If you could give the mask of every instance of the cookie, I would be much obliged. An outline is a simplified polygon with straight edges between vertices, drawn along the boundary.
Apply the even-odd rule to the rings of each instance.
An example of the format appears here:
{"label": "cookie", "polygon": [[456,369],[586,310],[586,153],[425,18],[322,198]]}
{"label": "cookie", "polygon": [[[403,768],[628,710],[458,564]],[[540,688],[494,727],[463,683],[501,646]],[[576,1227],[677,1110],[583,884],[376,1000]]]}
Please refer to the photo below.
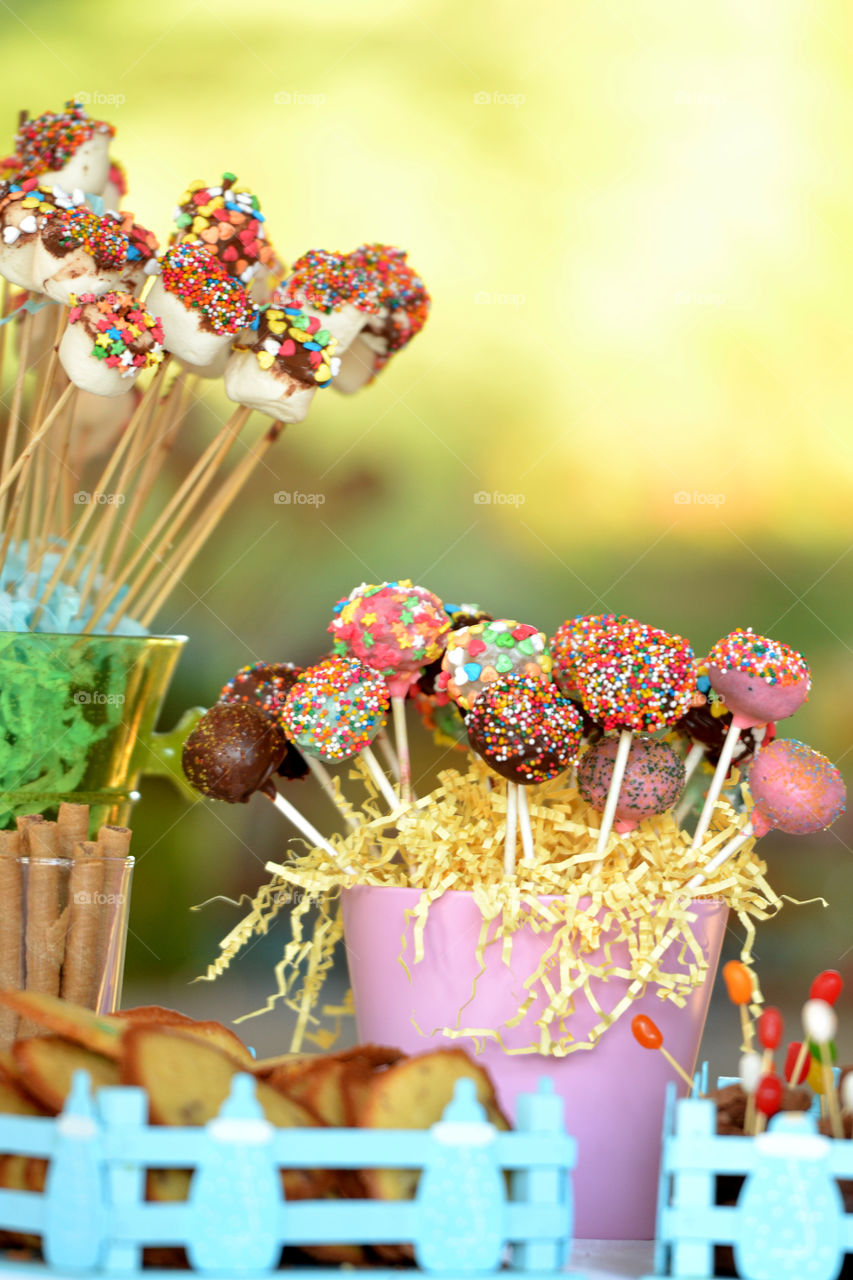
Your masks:
{"label": "cookie", "polygon": [[74,1072],[81,1068],[89,1073],[94,1088],[119,1084],[119,1068],[116,1062],[79,1044],[55,1035],[44,1035],[16,1042],[12,1050],[19,1075],[19,1079],[28,1093],[49,1112],[55,1114],[60,1111],[70,1090]]}

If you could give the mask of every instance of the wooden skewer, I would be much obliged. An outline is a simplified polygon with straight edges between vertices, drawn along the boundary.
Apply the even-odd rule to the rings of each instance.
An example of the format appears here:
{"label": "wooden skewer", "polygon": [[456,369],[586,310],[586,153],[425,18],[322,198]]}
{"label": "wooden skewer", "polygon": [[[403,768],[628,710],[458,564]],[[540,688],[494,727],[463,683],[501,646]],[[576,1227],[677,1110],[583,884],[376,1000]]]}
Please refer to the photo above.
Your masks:
{"label": "wooden skewer", "polygon": [[50,429],[59,413],[68,401],[73,388],[73,384],[68,385],[37,431],[30,439],[26,446],[0,483],[0,499],[5,499],[8,492],[20,473],[26,469],[38,445]]}
{"label": "wooden skewer", "polygon": [[[10,302],[11,288],[9,281],[4,278],[2,284],[2,291],[0,291],[0,321],[6,321],[6,323],[0,323],[0,388],[2,390],[4,363],[7,339],[7,332],[12,322],[7,317]],[[2,425],[2,415],[0,415],[0,425]]]}
{"label": "wooden skewer", "polygon": [[7,496],[9,485],[8,475],[12,466],[17,444],[17,438],[21,407],[33,322],[33,314],[28,312],[25,316],[22,325],[20,356],[17,369],[12,401],[8,421],[0,479],[0,526],[5,525],[7,506]]}
{"label": "wooden skewer", "polygon": [[[106,590],[106,594],[96,602],[95,610],[85,629],[87,633],[96,625],[124,587],[133,580],[120,610],[107,628],[111,631],[122,615],[127,614],[136,596],[160,561],[170,541],[186,520],[236,437],[248,418],[250,410],[241,407],[233,415],[203,453],[158,517],[121,573]],[[174,523],[155,547],[153,542],[177,513]],[[134,578],[137,568],[144,559],[145,563]]]}
{"label": "wooden skewer", "polygon": [[254,450],[249,452],[223,484],[205,516],[186,537],[171,565],[167,563],[154,583],[155,594],[149,590],[147,606],[138,605],[137,609],[142,609],[140,620],[143,626],[148,628],[178,579],[187,569],[211,533],[238,495],[257,465],[282,432],[284,423],[274,422]]}

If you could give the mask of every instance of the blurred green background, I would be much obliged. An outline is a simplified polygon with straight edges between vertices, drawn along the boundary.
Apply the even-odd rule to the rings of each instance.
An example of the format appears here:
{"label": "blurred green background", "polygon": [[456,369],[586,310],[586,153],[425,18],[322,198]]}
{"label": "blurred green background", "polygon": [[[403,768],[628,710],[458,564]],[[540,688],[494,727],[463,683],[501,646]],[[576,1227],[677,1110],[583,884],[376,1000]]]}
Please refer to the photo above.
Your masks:
{"label": "blurred green background", "polygon": [[[853,186],[848,156],[853,110],[849,57],[853,15],[842,0],[733,0],[701,7],[648,1],[522,5],[505,0],[279,2],[256,12],[228,4],[155,0],[132,12],[70,0],[15,2],[0,10],[0,115],[10,142],[21,106],[37,114],[77,95],[118,128],[113,150],[130,174],[129,207],[164,238],[174,203],[188,182],[232,170],[258,193],[281,256],[378,240],[406,247],[433,294],[433,314],[421,337],[356,398],[319,393],[308,422],[289,430],[161,615],[159,630],[191,637],[162,718],[169,725],[187,704],[211,702],[234,669],[255,659],[308,661],[324,649],[331,604],[358,583],[408,575],[450,600],[468,600],[550,630],[575,612],[620,611],[688,635],[699,652],[739,624],[802,648],[816,673],[812,699],[787,728],[847,766],[851,748],[851,567]],[[236,917],[222,902],[190,915],[194,902],[255,890],[267,859],[282,855],[289,831],[261,800],[239,809],[205,803],[190,809],[163,784],[148,784],[134,816],[137,868],[127,995],[234,1014],[263,1002],[282,935],[267,938],[220,985],[187,987]],[[852,979],[850,914],[850,819],[818,839],[766,838],[773,886],[797,899],[825,895],[831,906],[790,906],[758,935],[759,972],[769,999],[796,1009],[817,969],[837,965]],[[171,464],[177,473],[228,412],[223,394],[208,386]],[[714,1066],[733,1069],[738,1020],[718,989],[707,1046]],[[258,1046],[283,1049],[287,1018],[276,1013],[251,1025]],[[298,796],[309,817],[327,827],[330,810],[308,782]],[[422,733],[416,746],[421,791],[439,756]]]}

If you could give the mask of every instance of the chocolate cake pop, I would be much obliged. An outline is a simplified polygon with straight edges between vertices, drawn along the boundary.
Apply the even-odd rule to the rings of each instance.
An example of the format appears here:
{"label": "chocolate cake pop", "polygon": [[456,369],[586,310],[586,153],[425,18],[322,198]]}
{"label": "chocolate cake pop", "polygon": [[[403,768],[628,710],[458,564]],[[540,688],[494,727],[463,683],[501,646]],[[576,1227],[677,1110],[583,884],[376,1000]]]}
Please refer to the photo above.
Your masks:
{"label": "chocolate cake pop", "polygon": [[[674,727],[675,732],[689,741],[702,747],[706,761],[714,768],[717,764],[729,729],[732,723],[732,713],[727,711],[717,714],[712,710],[713,704],[707,702],[700,706],[692,706]],[[775,725],[771,723],[765,726],[757,726],[741,731],[730,767],[743,765],[756,754],[760,747],[769,743],[775,735]]]}
{"label": "chocolate cake pop", "polygon": [[533,679],[550,680],[551,659],[546,650],[546,636],[533,626],[506,619],[496,619],[459,629],[448,639],[437,684],[438,690],[445,690],[464,710],[470,710],[478,697],[490,684],[509,674],[528,676]]}
{"label": "chocolate cake pop", "polygon": [[807,700],[811,684],[809,669],[802,655],[785,644],[754,634],[751,629],[740,628],[732,632],[713,647],[707,658],[708,677],[714,690],[724,701],[739,730],[789,717]]}
{"label": "chocolate cake pop", "polygon": [[[270,664],[260,662],[241,668],[225,685],[219,694],[219,703],[256,706],[268,718],[279,723],[287,696],[296,681],[302,673],[302,669],[290,663],[280,663]],[[307,776],[309,769],[301,752],[288,740],[284,756],[277,770],[278,775],[290,780],[298,780]]]}
{"label": "chocolate cake pop", "polygon": [[143,370],[156,365],[163,359],[161,323],[147,311],[139,300],[125,293],[110,292],[98,297],[90,293],[73,298],[67,325],[59,346],[59,360],[72,383],[84,390],[100,396],[114,397],[123,395]]}
{"label": "chocolate cake pop", "polygon": [[66,102],[64,112],[46,113],[22,123],[15,138],[15,153],[22,177],[37,177],[44,186],[56,185],[68,191],[79,189],[88,194],[101,195],[109,177],[109,144],[116,130],[110,124],[90,118],[81,103],[71,100]]}
{"label": "chocolate cake pop", "polygon": [[246,187],[237,185],[236,175],[225,171],[219,184],[192,183],[180,198],[174,213],[176,229],[169,241],[171,245],[187,240],[201,243],[208,252],[215,256],[224,269],[246,287],[256,278],[272,270],[276,261],[275,251],[267,239],[265,223],[258,198]]}
{"label": "chocolate cake pop", "polygon": [[302,752],[328,762],[348,759],[368,747],[385,722],[388,705],[388,695],[384,680],[374,671],[354,658],[336,655],[303,671],[290,690],[280,716],[281,722],[288,736]]}
{"label": "chocolate cake pop", "polygon": [[754,833],[759,836],[774,828],[787,833],[802,835],[818,831],[831,826],[846,808],[846,788],[840,772],[825,756],[795,739],[777,739],[760,751],[747,767],[747,781],[754,804],[750,820]]}
{"label": "chocolate cake pop", "polygon": [[336,339],[339,355],[347,348],[370,317],[380,315],[381,309],[378,278],[349,260],[348,255],[322,250],[310,250],[296,260],[288,277],[273,296],[273,305],[298,308],[319,321],[321,328],[327,331]]}
{"label": "chocolate cake pop", "polygon": [[225,370],[225,392],[233,402],[251,407],[281,422],[294,423],[302,421],[307,414],[316,391],[327,386],[337,371],[336,342],[327,329],[320,327],[320,320],[294,307],[270,306],[258,316],[257,329],[246,332],[229,357]]}
{"label": "chocolate cake pop", "polygon": [[[643,819],[668,811],[678,798],[684,786],[684,766],[682,760],[668,744],[650,737],[633,737],[615,811],[614,829],[623,833],[633,830]],[[577,768],[577,782],[580,793],[590,806],[601,813],[605,809],[618,749],[618,738],[606,737],[588,749],[582,756]]]}
{"label": "chocolate cake pop", "polygon": [[203,369],[226,356],[235,338],[254,319],[254,309],[243,286],[231,278],[214,256],[197,243],[183,242],[167,250],[160,261],[161,274],[156,276],[146,299],[146,306],[162,320],[166,348],[191,366]]}
{"label": "chocolate cake pop", "polygon": [[184,744],[182,759],[183,770],[191,785],[208,797],[232,803],[246,803],[256,791],[261,791],[274,798],[275,789],[271,780],[285,753],[287,742],[283,729],[254,706],[237,704],[230,705],[219,703],[206,712]]}
{"label": "chocolate cake pop", "polygon": [[494,682],[478,696],[466,720],[471,746],[493,770],[511,782],[526,785],[541,783],[557,776],[574,763],[581,742],[581,718],[571,701],[561,696],[555,685],[525,676],[510,675]]}
{"label": "chocolate cake pop", "polygon": [[369,313],[363,327],[342,354],[340,372],[334,384],[336,390],[349,394],[358,390],[382,371],[393,355],[403,349],[422,329],[429,314],[430,297],[421,279],[408,264],[406,252],[385,244],[362,245],[346,258],[352,266],[376,280],[380,309],[377,314]]}

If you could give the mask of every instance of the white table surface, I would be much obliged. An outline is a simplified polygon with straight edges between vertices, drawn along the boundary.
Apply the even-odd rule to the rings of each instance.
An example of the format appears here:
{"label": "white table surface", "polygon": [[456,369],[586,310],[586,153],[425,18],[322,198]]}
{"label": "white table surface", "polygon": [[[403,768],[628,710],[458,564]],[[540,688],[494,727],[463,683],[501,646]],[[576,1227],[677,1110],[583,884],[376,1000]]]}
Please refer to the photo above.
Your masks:
{"label": "white table surface", "polygon": [[575,1240],[569,1260],[569,1270],[580,1274],[586,1280],[634,1280],[638,1277],[653,1274],[653,1255],[654,1243],[649,1241],[611,1241]]}

